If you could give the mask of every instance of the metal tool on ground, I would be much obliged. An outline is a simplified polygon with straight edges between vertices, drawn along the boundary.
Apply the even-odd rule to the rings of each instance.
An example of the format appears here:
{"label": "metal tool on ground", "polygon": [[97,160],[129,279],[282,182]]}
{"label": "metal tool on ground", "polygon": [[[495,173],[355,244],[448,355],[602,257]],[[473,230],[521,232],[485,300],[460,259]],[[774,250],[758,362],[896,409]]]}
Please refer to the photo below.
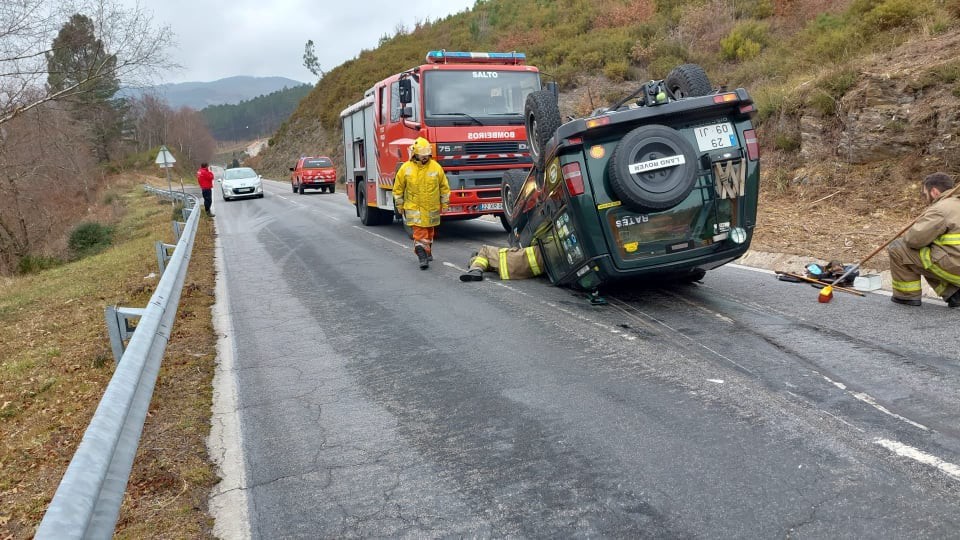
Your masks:
{"label": "metal tool on ground", "polygon": [[831,284],[827,282],[814,279],[799,275],[781,271],[774,271],[778,275],[783,275],[803,281],[821,285],[827,287],[831,287],[831,291],[835,290],[838,291],[856,295],[862,297],[866,294],[856,290]]}
{"label": "metal tool on ground", "polygon": [[[841,282],[853,272],[857,270],[865,263],[912,227],[920,217],[919,215],[905,226],[896,234],[872,252],[859,262],[851,267],[839,278],[834,282]],[[941,199],[952,196],[960,186],[958,185],[941,195]]]}

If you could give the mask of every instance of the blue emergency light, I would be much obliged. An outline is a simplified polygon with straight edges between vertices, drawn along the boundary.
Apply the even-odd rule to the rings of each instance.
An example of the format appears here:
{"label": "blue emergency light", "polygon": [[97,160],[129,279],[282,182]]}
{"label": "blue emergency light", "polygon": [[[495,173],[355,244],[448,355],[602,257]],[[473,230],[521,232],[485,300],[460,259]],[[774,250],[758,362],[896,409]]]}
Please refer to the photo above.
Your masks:
{"label": "blue emergency light", "polygon": [[525,63],[526,57],[525,53],[511,52],[506,53],[500,52],[470,52],[454,51],[437,50],[433,51],[429,51],[426,56],[426,61],[431,64],[448,63],[477,63],[500,64],[510,64],[519,65]]}

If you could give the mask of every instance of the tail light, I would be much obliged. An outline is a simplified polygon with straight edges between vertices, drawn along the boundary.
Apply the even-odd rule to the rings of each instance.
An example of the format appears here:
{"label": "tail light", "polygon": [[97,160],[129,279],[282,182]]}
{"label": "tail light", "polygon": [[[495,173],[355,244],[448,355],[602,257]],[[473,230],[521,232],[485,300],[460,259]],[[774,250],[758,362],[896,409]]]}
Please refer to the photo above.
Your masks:
{"label": "tail light", "polygon": [[760,156],[759,146],[755,130],[750,129],[744,131],[744,139],[746,143],[748,158],[752,161],[758,160]]}
{"label": "tail light", "polygon": [[565,181],[568,191],[571,196],[576,196],[584,193],[584,184],[582,174],[579,163],[574,162],[563,166],[562,169],[562,175]]}

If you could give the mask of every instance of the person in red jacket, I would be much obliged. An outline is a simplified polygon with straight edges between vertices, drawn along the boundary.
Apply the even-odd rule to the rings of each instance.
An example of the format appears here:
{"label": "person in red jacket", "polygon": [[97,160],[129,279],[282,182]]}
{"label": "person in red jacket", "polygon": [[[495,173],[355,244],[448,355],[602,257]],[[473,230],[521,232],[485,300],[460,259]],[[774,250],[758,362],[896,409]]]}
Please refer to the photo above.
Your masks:
{"label": "person in red jacket", "polygon": [[208,163],[202,162],[197,173],[197,180],[200,187],[204,203],[205,212],[210,218],[215,216],[211,213],[212,195],[212,190],[214,178],[214,174],[208,169]]}

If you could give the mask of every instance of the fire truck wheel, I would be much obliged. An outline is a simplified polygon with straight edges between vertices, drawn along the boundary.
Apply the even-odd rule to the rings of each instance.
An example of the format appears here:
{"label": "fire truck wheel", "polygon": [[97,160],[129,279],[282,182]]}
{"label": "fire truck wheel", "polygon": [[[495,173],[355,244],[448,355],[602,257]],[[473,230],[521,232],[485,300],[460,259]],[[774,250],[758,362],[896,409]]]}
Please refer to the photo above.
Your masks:
{"label": "fire truck wheel", "polygon": [[686,198],[696,184],[698,161],[694,148],[680,133],[665,125],[649,124],[630,131],[618,144],[611,155],[609,173],[610,185],[614,193],[628,208],[638,211],[651,211],[664,210],[674,207]]}
{"label": "fire truck wheel", "polygon": [[529,150],[534,166],[542,170],[544,161],[544,154],[546,143],[553,135],[561,124],[561,118],[556,99],[550,91],[542,90],[530,93],[527,97],[524,109],[525,125]]}
{"label": "fire truck wheel", "polygon": [[302,183],[300,183],[299,186],[299,193],[300,195],[304,195],[305,193],[305,189]]}
{"label": "fire truck wheel", "polygon": [[664,83],[669,91],[675,99],[681,99],[689,97],[704,96],[712,93],[712,88],[706,73],[702,67],[696,64],[684,64],[674,68],[667,76]]}
{"label": "fire truck wheel", "polygon": [[298,188],[296,184],[291,183],[291,185],[293,193],[296,193]]}
{"label": "fire truck wheel", "polygon": [[332,194],[333,193],[335,193],[336,188],[336,184],[332,184],[328,186],[328,192]]}

